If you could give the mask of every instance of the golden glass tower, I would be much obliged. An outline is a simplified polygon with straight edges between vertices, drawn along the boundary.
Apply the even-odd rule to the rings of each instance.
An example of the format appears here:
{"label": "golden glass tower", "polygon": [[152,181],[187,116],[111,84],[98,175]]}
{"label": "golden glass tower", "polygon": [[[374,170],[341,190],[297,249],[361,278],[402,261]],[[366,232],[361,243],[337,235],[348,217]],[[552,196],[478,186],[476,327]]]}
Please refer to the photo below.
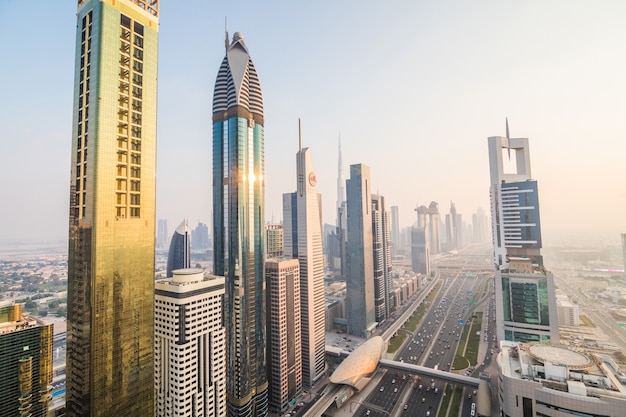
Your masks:
{"label": "golden glass tower", "polygon": [[78,0],[69,224],[67,359],[67,382],[66,405],[68,416],[149,416],[154,414],[154,370],[153,355],[156,120],[157,78],[158,0]]}

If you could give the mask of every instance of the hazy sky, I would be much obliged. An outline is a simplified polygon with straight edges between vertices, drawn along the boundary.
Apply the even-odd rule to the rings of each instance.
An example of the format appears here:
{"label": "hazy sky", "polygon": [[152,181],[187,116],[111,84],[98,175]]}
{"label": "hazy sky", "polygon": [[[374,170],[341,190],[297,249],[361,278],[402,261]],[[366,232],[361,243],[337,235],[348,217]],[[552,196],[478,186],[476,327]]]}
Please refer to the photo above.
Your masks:
{"label": "hazy sky", "polygon": [[[217,71],[224,54],[224,19],[227,15],[229,33],[242,32],[261,80],[265,110],[266,218],[282,218],[282,193],[296,190],[295,159],[298,143],[298,118],[302,118],[304,146],[311,147],[323,204],[324,222],[334,223],[335,213],[338,138],[341,133],[345,176],[349,176],[349,164],[362,163],[370,165],[373,189],[386,197],[389,205],[399,205],[401,226],[414,222],[414,205],[438,201],[444,214],[453,200],[467,222],[479,206],[489,211],[489,176],[487,137],[505,135],[505,116],[509,118],[511,137],[529,137],[533,178],[538,179],[544,243],[559,231],[609,235],[617,244],[620,232],[626,232],[626,3],[622,1],[398,1],[232,2],[161,0],[160,13],[157,191],[157,217],[169,219],[170,233],[183,218],[211,223],[212,94]],[[67,237],[76,9],[76,1],[0,0],[0,223],[0,241],[27,239],[63,239]]]}

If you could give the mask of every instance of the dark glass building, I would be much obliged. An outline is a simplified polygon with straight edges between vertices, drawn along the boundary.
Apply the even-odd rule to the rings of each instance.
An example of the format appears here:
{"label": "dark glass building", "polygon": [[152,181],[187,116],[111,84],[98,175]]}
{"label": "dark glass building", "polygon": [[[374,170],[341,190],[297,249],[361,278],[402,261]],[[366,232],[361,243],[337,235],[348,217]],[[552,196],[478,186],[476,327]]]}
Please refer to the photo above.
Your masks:
{"label": "dark glass building", "polygon": [[172,237],[168,253],[167,268],[167,277],[172,277],[172,270],[190,268],[191,259],[190,254],[190,243],[188,225],[187,220],[184,220],[176,229]]}
{"label": "dark glass building", "polygon": [[228,411],[230,416],[266,416],[268,412],[268,389],[266,355],[264,256],[264,122],[262,93],[258,76],[241,33],[237,32],[226,48],[226,54],[219,69],[215,85],[213,103],[213,195],[214,271],[216,275],[225,276],[226,286],[224,301],[224,324],[227,340],[227,385]]}
{"label": "dark glass building", "polygon": [[6,307],[0,307],[0,416],[19,416],[42,417],[48,416],[48,404],[51,398],[52,364],[53,324],[42,324],[34,319],[22,316],[20,304]]}

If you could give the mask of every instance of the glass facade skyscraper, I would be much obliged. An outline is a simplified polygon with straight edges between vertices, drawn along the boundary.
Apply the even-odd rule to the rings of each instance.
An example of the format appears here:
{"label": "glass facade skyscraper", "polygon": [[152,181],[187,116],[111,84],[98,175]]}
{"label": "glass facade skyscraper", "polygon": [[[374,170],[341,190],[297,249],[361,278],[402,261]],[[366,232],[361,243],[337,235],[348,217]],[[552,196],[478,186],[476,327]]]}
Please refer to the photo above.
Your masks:
{"label": "glass facade skyscraper", "polygon": [[350,178],[346,181],[348,234],[346,246],[347,271],[346,286],[346,305],[347,327],[348,333],[359,336],[368,337],[376,327],[375,314],[375,298],[373,252],[372,225],[372,214],[370,168],[363,164],[350,165]]}
{"label": "glass facade skyscraper", "polygon": [[67,368],[66,416],[152,415],[154,411],[154,368],[153,351],[155,227],[155,184],[158,20],[159,0],[79,0],[77,13],[70,195],[68,265]]}
{"label": "glass facade skyscraper", "polygon": [[259,79],[241,34],[237,32],[226,48],[226,53],[219,70],[215,85],[213,101],[213,193],[214,271],[216,275],[225,276],[226,282],[224,301],[224,324],[227,340],[227,393],[229,416],[265,416],[268,412],[268,391],[266,354],[264,258],[264,119],[262,94]]}
{"label": "glass facade skyscraper", "polygon": [[[492,231],[494,251],[496,310],[496,326],[498,339],[523,342],[543,342],[558,343],[559,337],[556,300],[553,276],[544,266],[540,250],[542,246],[537,182],[531,176],[528,138],[489,137],[489,147],[491,186],[490,190],[492,218]],[[505,168],[504,158],[514,156],[515,169],[511,172]]]}
{"label": "glass facade skyscraper", "polygon": [[171,277],[173,270],[190,268],[191,266],[190,239],[187,220],[184,220],[176,229],[172,237],[168,253],[167,268],[167,278]]}

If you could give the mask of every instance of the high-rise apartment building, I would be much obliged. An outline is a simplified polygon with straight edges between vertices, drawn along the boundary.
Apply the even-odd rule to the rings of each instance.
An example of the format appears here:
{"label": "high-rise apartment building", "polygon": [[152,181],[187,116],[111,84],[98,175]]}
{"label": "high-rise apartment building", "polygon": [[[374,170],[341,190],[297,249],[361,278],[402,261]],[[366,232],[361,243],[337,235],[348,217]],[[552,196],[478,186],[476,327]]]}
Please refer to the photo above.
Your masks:
{"label": "high-rise apartment building", "polygon": [[373,271],[375,302],[375,319],[379,324],[388,318],[390,313],[390,293],[392,288],[391,271],[392,267],[390,226],[389,221],[389,213],[386,208],[385,199],[382,195],[371,194],[372,210],[372,223]]}
{"label": "high-rise apartment building", "polygon": [[172,277],[155,281],[155,382],[154,386],[155,404],[155,415],[161,417],[188,416],[203,417],[226,416],[226,376],[225,333],[222,323],[222,297],[224,293],[224,277],[205,275],[203,269],[174,269]]}
{"label": "high-rise apartment building", "polygon": [[53,324],[45,324],[38,320],[22,315],[21,308],[22,304],[0,307],[0,416],[15,416],[48,417],[48,404],[51,398],[51,387],[53,371],[53,359],[52,355],[53,339]]}
{"label": "high-rise apartment building", "polygon": [[428,277],[430,274],[430,253],[428,233],[428,228],[423,226],[421,227],[415,226],[411,230],[411,256],[412,270],[417,273],[421,273],[424,277]]}
{"label": "high-rise apartment building", "polygon": [[79,0],[77,13],[69,220],[66,409],[67,416],[152,415],[154,411],[154,369],[153,348],[155,229],[155,172],[156,150],[157,59],[159,0]]}
{"label": "high-rise apartment building", "polygon": [[166,271],[167,269],[167,277],[172,277],[172,270],[190,268],[191,260],[191,254],[190,239],[187,220],[183,220],[177,228],[172,236],[169,248],[167,264]]}
{"label": "high-rise apartment building", "polygon": [[282,258],[284,255],[284,241],[283,224],[275,224],[269,223],[265,225],[266,251],[266,258]]}
{"label": "high-rise apartment building", "polygon": [[269,390],[269,405],[271,410],[278,413],[284,412],[288,407],[290,402],[302,393],[302,364],[300,284],[300,264],[298,259],[275,259],[266,260],[265,269],[268,295],[267,299],[267,347]]}
{"label": "high-rise apartment building", "polygon": [[300,289],[302,337],[302,373],[304,386],[311,386],[323,376],[325,368],[325,324],[324,301],[324,264],[322,242],[321,196],[316,190],[316,175],[313,168],[311,152],[310,148],[302,148],[302,141],[300,136],[300,146],[296,156],[297,164],[297,192],[283,195],[283,218],[285,246],[285,257],[298,259],[300,263]]}
{"label": "high-rise apartment building", "polygon": [[350,334],[367,337],[376,328],[375,314],[373,268],[372,218],[370,168],[363,164],[355,164],[350,166],[350,178],[346,181],[348,234],[346,246],[347,273],[346,282],[346,307],[347,329]]}
{"label": "high-rise apartment building", "polygon": [[268,412],[265,315],[264,242],[264,117],[262,91],[257,73],[241,33],[235,32],[231,43],[226,40],[226,54],[219,69],[214,89],[213,106],[213,203],[214,271],[216,275],[225,276],[226,286],[224,298],[224,326],[226,330],[228,367],[227,388],[229,416],[265,416]]}
{"label": "high-rise apartment building", "polygon": [[[491,185],[490,190],[495,273],[496,317],[497,339],[522,342],[543,341],[558,344],[559,336],[555,289],[552,274],[544,267],[541,252],[541,235],[537,183],[531,176],[528,138],[509,138],[507,122],[507,137],[488,137]],[[512,150],[516,167],[505,169],[505,157],[510,157]]]}

